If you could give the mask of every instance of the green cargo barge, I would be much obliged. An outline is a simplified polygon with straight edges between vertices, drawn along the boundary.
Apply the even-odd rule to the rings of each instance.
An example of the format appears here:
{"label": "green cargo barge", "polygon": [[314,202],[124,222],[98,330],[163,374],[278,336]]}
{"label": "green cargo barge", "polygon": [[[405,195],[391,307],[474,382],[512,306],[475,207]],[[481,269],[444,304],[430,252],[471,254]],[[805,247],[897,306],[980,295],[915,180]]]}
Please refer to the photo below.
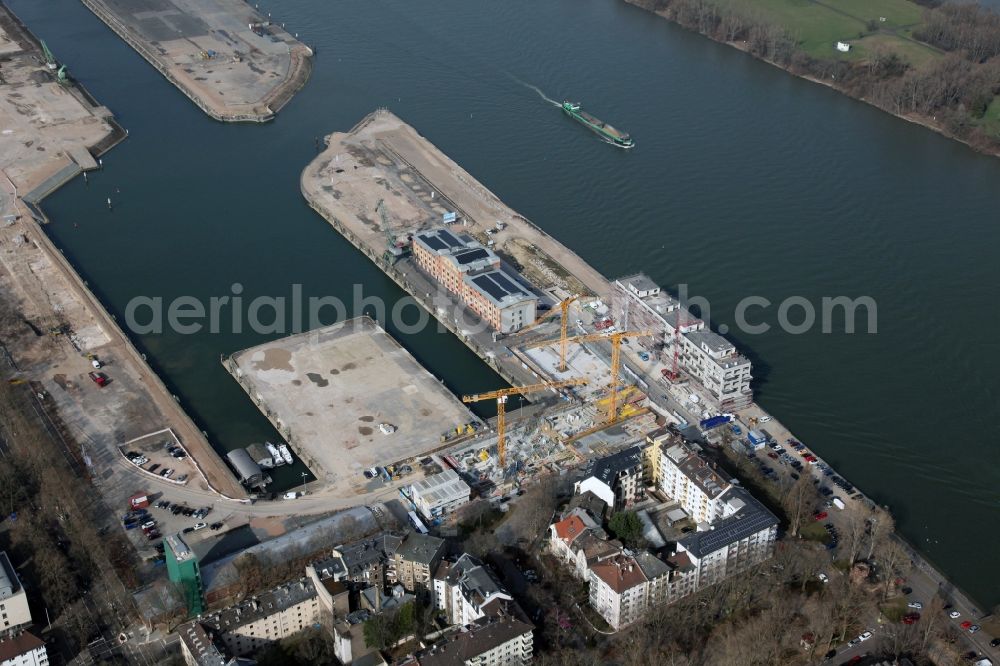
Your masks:
{"label": "green cargo barge", "polygon": [[620,131],[595,117],[581,110],[580,104],[564,101],[561,106],[562,110],[568,115],[587,127],[615,146],[627,149],[634,147],[634,143],[628,133]]}

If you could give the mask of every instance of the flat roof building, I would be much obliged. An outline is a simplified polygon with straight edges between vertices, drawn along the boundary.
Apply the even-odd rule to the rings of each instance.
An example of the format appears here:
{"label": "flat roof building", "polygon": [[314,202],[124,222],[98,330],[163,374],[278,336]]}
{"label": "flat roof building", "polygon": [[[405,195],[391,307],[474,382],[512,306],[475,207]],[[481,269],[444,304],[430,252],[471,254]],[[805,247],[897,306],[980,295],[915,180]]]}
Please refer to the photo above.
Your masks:
{"label": "flat roof building", "polygon": [[450,513],[469,501],[472,489],[463,481],[455,470],[449,469],[439,473],[428,476],[410,486],[410,497],[420,513],[430,521]]}
{"label": "flat roof building", "polygon": [[637,274],[617,279],[613,285],[611,300],[613,318],[621,330],[649,329],[660,332],[655,338],[658,344],[653,348],[665,362],[674,358],[676,344],[679,368],[699,383],[719,409],[734,410],[748,406],[752,401],[751,376],[751,362],[737,351],[735,345],[708,328],[704,321],[693,315],[674,298],[664,292],[645,274]]}
{"label": "flat roof building", "polygon": [[166,565],[169,580],[179,586],[184,597],[185,605],[190,615],[200,614],[205,609],[201,576],[198,558],[195,553],[185,542],[180,533],[165,536],[163,541]]}
{"label": "flat roof building", "polygon": [[19,580],[6,552],[0,551],[0,619],[0,636],[7,635],[32,622],[32,619],[25,591]]}
{"label": "flat roof building", "polygon": [[454,233],[442,227],[415,233],[413,240],[413,254],[418,267],[438,283],[454,294],[470,309],[500,332],[512,332],[534,322],[538,297],[522,281],[520,277],[503,268],[499,256],[467,235]]}

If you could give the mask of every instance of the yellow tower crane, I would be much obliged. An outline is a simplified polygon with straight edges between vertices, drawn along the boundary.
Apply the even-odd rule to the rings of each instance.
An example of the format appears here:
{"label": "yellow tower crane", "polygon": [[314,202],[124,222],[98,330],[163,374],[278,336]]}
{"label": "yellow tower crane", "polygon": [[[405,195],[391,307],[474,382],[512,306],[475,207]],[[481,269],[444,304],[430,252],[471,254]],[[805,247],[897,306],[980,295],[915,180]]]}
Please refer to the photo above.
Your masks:
{"label": "yellow tower crane", "polygon": [[[632,331],[618,332],[609,334],[600,332],[591,334],[562,338],[558,341],[562,350],[571,342],[576,343],[582,343],[600,341],[610,341],[612,346],[609,393],[606,423],[611,424],[615,423],[618,417],[617,404],[619,381],[621,342],[624,337],[642,337],[654,335],[655,331]],[[546,340],[527,344],[523,348],[534,348],[554,344],[556,340]]]}
{"label": "yellow tower crane", "polygon": [[498,390],[486,393],[463,396],[462,401],[466,403],[477,402],[496,398],[497,404],[498,454],[501,470],[505,468],[505,404],[508,396],[515,395],[522,395],[543,390],[585,384],[587,380],[583,378],[574,378],[566,380],[546,382]]}
{"label": "yellow tower crane", "polygon": [[561,373],[566,371],[566,362],[568,323],[568,313],[570,305],[574,302],[586,296],[581,294],[577,294],[561,301],[558,305],[558,310],[554,308],[531,324],[517,332],[520,334],[529,331],[543,323],[558,312],[561,316],[560,350],[560,361],[558,369]]}

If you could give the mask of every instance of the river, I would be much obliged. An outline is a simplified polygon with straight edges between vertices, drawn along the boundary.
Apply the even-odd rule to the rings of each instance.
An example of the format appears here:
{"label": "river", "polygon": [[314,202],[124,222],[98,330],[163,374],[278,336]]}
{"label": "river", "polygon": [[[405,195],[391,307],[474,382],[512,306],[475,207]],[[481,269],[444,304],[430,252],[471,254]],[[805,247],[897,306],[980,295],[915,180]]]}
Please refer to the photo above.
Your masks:
{"label": "river", "polygon": [[[729,334],[754,361],[758,400],[864,491],[892,508],[905,535],[984,605],[1000,603],[1000,573],[995,566],[1000,480],[997,451],[1000,267],[993,254],[1000,245],[1000,161],[771,67],[614,0],[510,0],[503,2],[372,0],[276,0],[261,6],[318,51],[314,77],[272,125],[227,127],[211,121],[75,0],[10,0],[9,4],[130,132],[130,138],[105,157],[105,171],[71,183],[45,202],[50,234],[118,318],[135,296],[222,296],[240,282],[244,297],[288,295],[296,282],[307,295],[350,296],[353,283],[364,284],[365,294],[396,300],[402,293],[304,204],[298,189],[299,172],[315,153],[315,137],[349,128],[374,107],[388,106],[511,205],[611,277],[642,269],[666,287],[682,283],[712,303],[712,323],[730,325],[739,299],[756,294],[770,299],[872,296],[878,304],[878,334],[804,333]],[[139,335],[136,341],[213,441],[226,450],[275,435],[219,363],[219,356],[265,340],[253,333]],[[416,356],[455,391],[483,390],[500,382],[480,361],[449,335],[427,332],[400,337]],[[637,149],[617,151],[565,118],[526,83],[554,99],[577,98],[598,116],[632,133]],[[756,316],[775,324],[775,308]]]}

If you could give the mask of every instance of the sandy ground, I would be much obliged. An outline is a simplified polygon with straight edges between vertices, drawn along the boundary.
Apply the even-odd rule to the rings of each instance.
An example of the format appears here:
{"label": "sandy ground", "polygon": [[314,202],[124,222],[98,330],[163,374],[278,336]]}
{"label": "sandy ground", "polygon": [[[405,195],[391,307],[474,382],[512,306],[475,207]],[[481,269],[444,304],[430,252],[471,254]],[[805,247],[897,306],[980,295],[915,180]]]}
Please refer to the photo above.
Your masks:
{"label": "sandy ground", "polygon": [[[307,82],[311,69],[312,51],[277,24],[273,24],[242,0],[106,0],[84,0],[84,4],[212,117],[224,121],[267,121]],[[249,28],[251,24],[260,26],[260,35]]]}
{"label": "sandy ground", "polygon": [[[345,495],[353,494],[353,487],[364,480],[363,471],[369,467],[411,460],[440,445],[442,434],[478,419],[400,345],[368,317],[361,317],[328,327],[273,341],[234,354],[227,365],[244,389],[286,437],[294,454],[302,458],[316,477]],[[379,430],[384,423],[396,430],[388,435]]]}

